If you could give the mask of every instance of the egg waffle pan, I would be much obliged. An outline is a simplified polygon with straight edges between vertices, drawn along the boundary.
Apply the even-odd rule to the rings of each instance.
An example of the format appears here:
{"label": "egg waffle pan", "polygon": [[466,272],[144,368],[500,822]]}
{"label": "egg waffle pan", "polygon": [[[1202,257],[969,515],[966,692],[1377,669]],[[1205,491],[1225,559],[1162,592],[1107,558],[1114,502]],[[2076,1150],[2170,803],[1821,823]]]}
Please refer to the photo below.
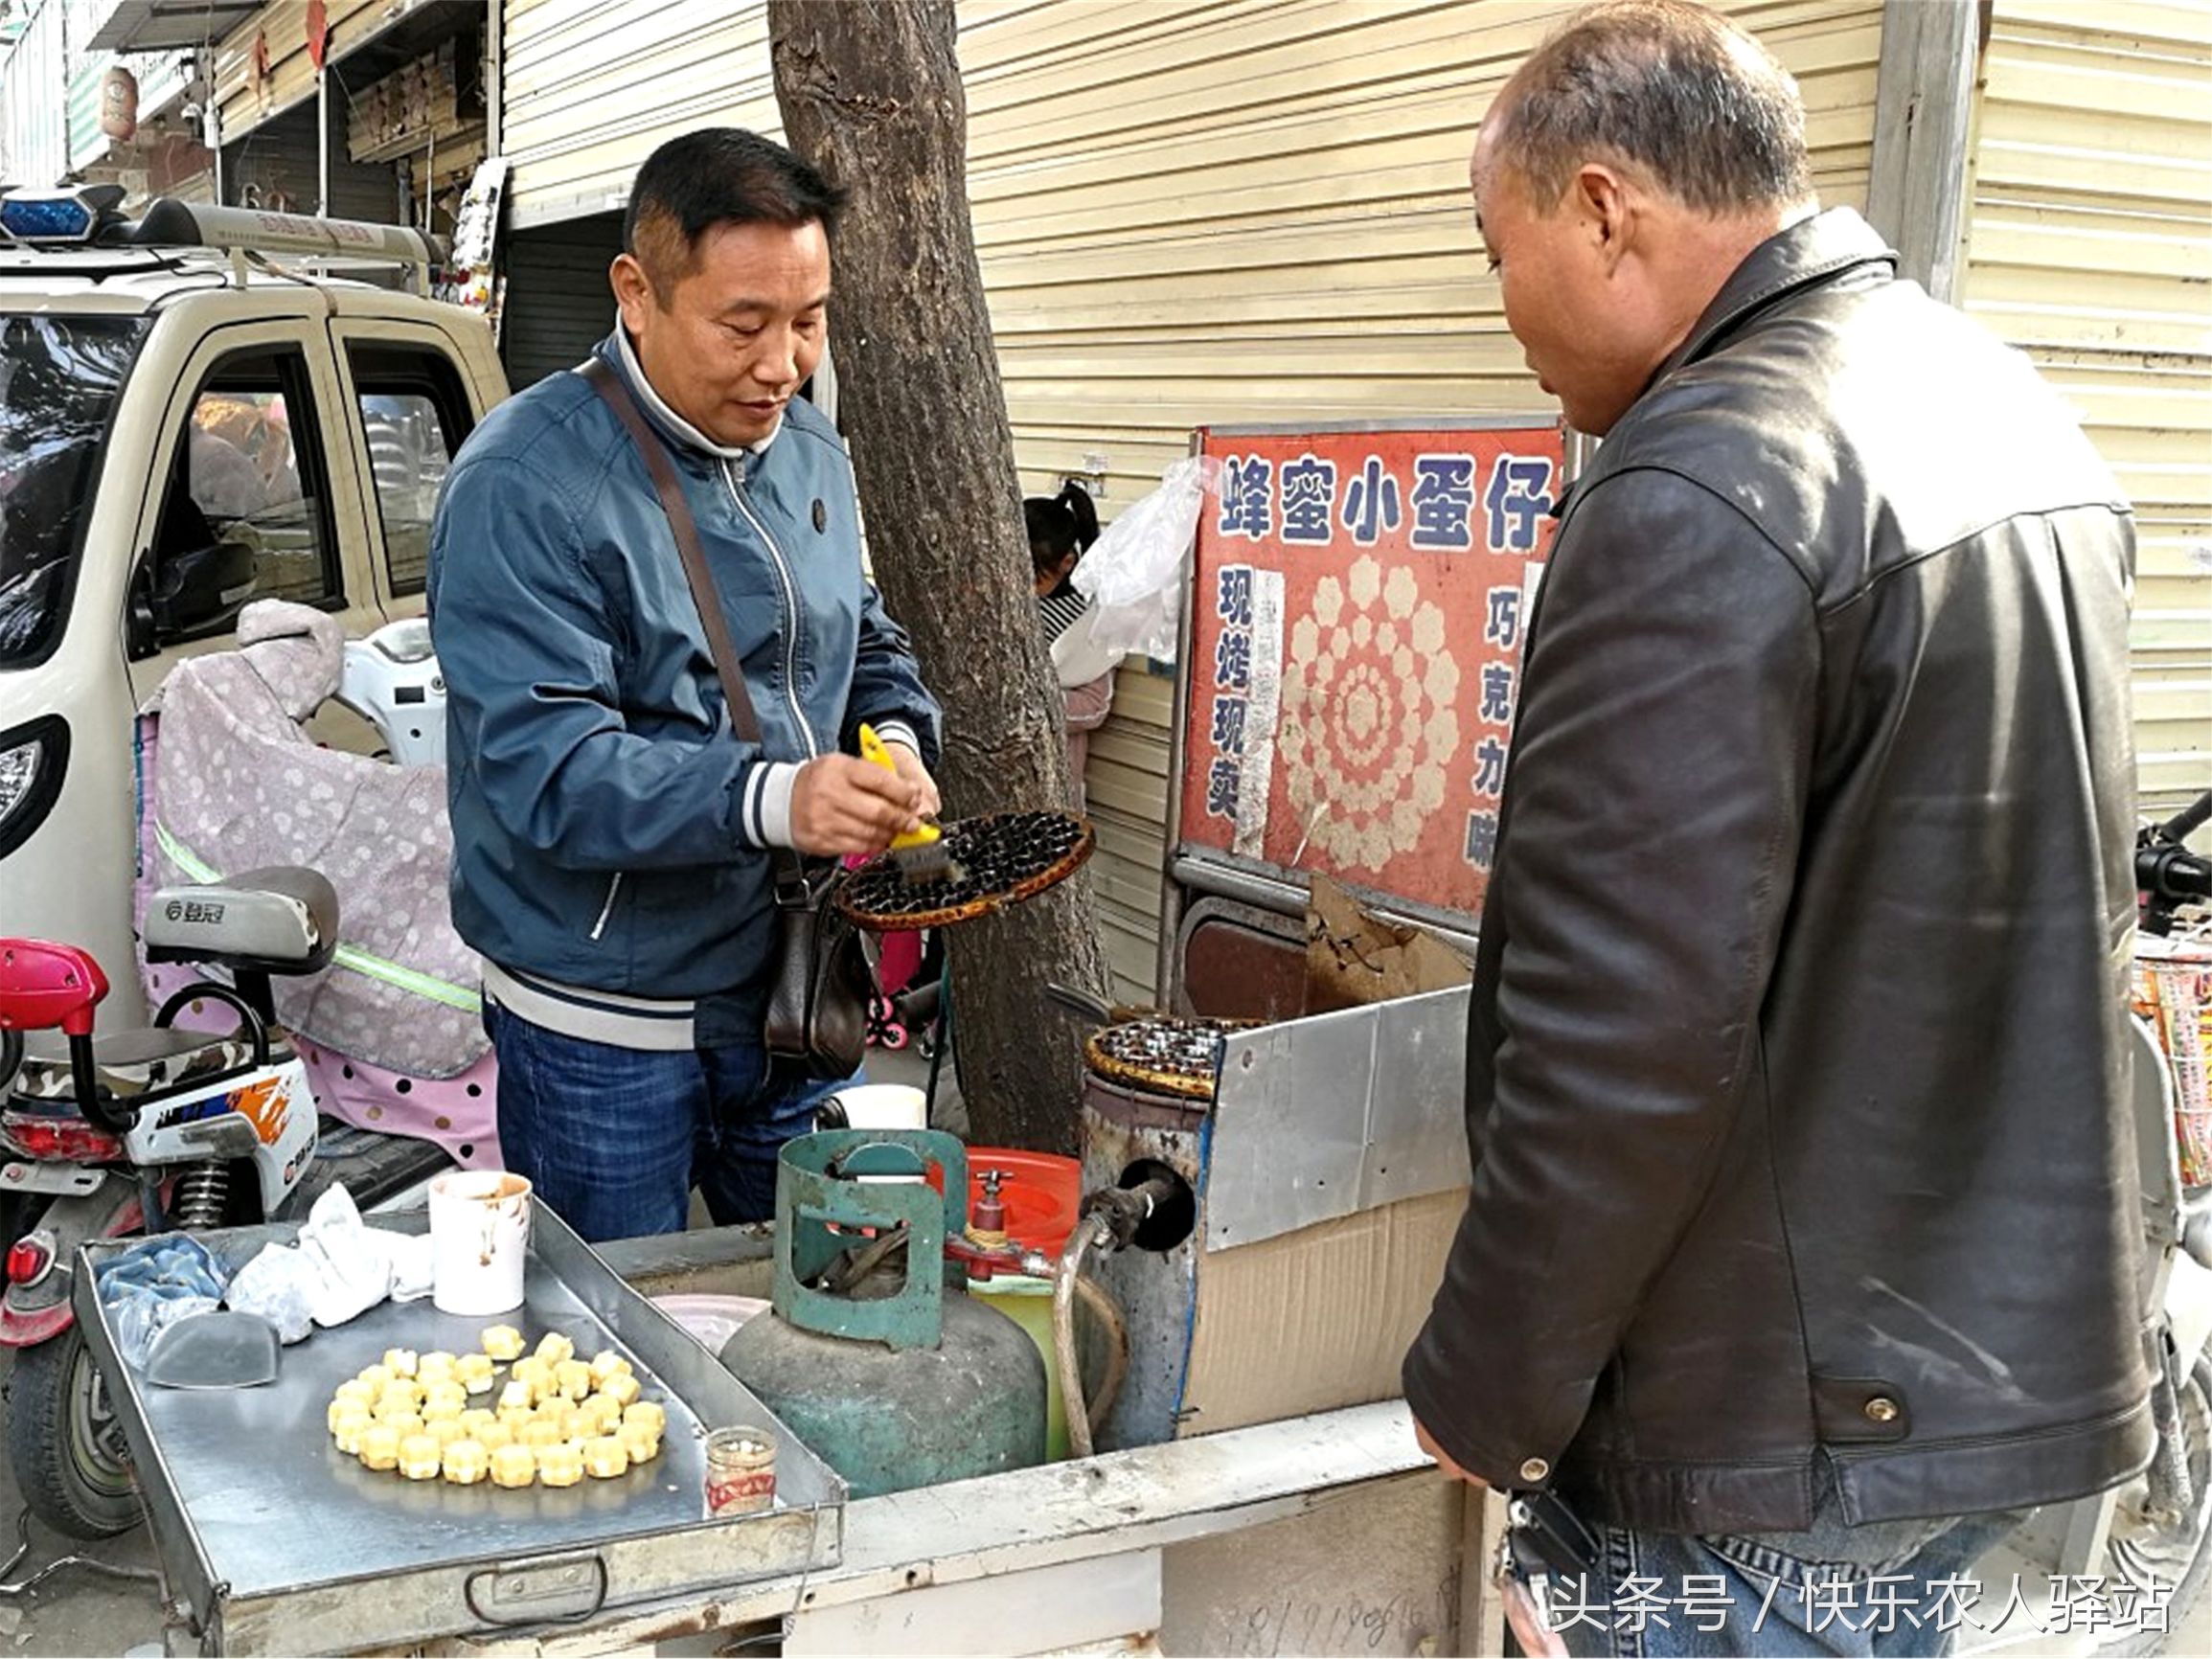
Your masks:
{"label": "egg waffle pan", "polygon": [[1095,1074],[1123,1086],[1149,1093],[1209,1101],[1214,1097],[1222,1049],[1229,1034],[1255,1027],[1260,1022],[1212,1019],[1189,1019],[1159,1015],[1124,1022],[1096,1032],[1084,1043],[1085,1063]]}
{"label": "egg waffle pan", "polygon": [[1083,864],[1096,845],[1089,822],[1060,811],[1026,811],[977,816],[944,824],[942,847],[956,869],[949,878],[910,881],[888,853],[850,873],[837,886],[838,909],[856,926],[880,933],[945,926],[971,920],[1030,898],[1060,883]]}

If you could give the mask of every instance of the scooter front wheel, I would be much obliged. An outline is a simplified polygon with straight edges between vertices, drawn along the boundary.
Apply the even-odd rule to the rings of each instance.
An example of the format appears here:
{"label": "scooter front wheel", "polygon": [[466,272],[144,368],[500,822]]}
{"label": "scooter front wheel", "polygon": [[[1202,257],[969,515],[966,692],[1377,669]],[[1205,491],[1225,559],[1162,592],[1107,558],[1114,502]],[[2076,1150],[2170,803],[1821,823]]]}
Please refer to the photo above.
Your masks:
{"label": "scooter front wheel", "polygon": [[127,1531],[141,1520],[141,1508],[127,1464],[121,1426],[108,1403],[105,1385],[80,1331],[74,1326],[57,1337],[15,1353],[8,1392],[8,1439],[13,1471],[27,1505],[42,1522],[70,1536],[93,1540]]}

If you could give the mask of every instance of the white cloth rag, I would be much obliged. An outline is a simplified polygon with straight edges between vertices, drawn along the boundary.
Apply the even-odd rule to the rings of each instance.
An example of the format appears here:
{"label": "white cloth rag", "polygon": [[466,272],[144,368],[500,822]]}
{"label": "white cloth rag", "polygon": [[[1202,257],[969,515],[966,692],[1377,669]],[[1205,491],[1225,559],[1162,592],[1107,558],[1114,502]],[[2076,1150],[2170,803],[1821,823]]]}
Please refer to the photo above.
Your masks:
{"label": "white cloth rag", "polygon": [[327,1190],[314,1203],[296,1246],[270,1244],[241,1270],[227,1299],[232,1307],[267,1317],[287,1343],[308,1334],[302,1311],[317,1326],[329,1328],[344,1324],[389,1299],[401,1303],[430,1294],[433,1277],[430,1239],[368,1227],[343,1183]]}

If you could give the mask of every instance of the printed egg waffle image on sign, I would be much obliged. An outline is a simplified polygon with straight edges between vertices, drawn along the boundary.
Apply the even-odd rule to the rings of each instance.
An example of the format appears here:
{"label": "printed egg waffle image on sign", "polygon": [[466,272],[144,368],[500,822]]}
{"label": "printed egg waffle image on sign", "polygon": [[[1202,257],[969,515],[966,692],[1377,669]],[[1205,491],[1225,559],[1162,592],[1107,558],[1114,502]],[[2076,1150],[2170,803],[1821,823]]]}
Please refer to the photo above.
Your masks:
{"label": "printed egg waffle image on sign", "polygon": [[1563,436],[1556,419],[1532,417],[1494,423],[1357,431],[1199,430],[1200,452],[1220,462],[1219,493],[1206,502],[1194,555],[1178,842],[1288,870],[1314,871],[1450,912],[1478,911],[1494,853],[1524,639],[1564,479]]}

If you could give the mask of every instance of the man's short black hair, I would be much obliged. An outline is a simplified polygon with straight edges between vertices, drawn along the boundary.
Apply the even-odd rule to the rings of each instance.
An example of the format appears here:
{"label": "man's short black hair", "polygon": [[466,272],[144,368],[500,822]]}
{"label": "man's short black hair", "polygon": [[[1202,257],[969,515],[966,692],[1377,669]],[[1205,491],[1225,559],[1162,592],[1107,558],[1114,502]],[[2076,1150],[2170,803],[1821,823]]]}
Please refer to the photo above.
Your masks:
{"label": "man's short black hair", "polygon": [[642,266],[661,296],[689,269],[700,239],[716,225],[764,223],[794,228],[818,221],[829,234],[847,200],[846,193],[787,148],[746,129],[714,126],[687,133],[664,143],[647,159],[634,180],[625,223],[624,247]]}

